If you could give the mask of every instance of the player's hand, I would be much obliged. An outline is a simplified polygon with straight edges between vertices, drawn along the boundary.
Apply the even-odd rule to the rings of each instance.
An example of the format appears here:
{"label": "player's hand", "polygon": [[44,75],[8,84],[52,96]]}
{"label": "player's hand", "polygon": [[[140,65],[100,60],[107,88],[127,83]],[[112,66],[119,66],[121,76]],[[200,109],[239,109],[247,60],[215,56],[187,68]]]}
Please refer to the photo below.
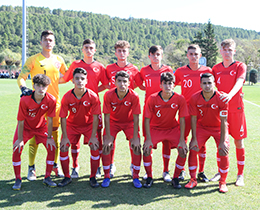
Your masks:
{"label": "player's hand", "polygon": [[229,94],[222,92],[222,94],[220,96],[220,100],[226,103],[227,104],[232,98]]}
{"label": "player's hand", "polygon": [[103,143],[104,141],[102,148],[102,153],[105,155],[111,154],[110,153],[113,146],[113,142],[114,138],[110,135],[105,135],[103,138]]}
{"label": "player's hand", "polygon": [[13,152],[15,152],[18,148],[18,152],[20,153],[24,145],[24,144],[23,140],[21,140],[17,139],[13,145]]}
{"label": "player's hand", "polygon": [[197,141],[197,139],[193,138],[192,138],[189,144],[189,150],[194,150],[198,152],[199,151],[199,147]]}
{"label": "player's hand", "polygon": [[229,151],[229,146],[225,141],[224,143],[220,143],[218,147],[218,151],[220,156],[224,156],[228,155]]}
{"label": "player's hand", "polygon": [[25,96],[32,95],[32,90],[24,86],[20,88],[22,89],[21,90],[22,94],[21,93],[20,97]]}
{"label": "player's hand", "polygon": [[151,151],[153,147],[152,141],[148,139],[146,139],[143,146],[143,155],[145,156],[149,156],[151,153]]}
{"label": "player's hand", "polygon": [[56,149],[56,145],[54,140],[50,137],[48,137],[47,140],[46,144],[47,150],[49,145],[51,149],[51,150],[52,152],[54,148],[54,151]]}
{"label": "player's hand", "polygon": [[69,139],[68,138],[64,138],[64,136],[61,140],[60,145],[60,151],[63,152],[67,152],[68,151],[71,144],[70,143]]}
{"label": "player's hand", "polygon": [[183,138],[183,141],[180,141],[177,148],[178,150],[178,154],[179,152],[180,157],[185,158],[188,152],[188,148]]}
{"label": "player's hand", "polygon": [[90,138],[88,143],[90,148],[92,148],[90,149],[96,151],[99,147],[99,141],[98,140],[95,136]]}
{"label": "player's hand", "polygon": [[131,141],[131,147],[133,151],[134,154],[136,155],[140,155],[141,153],[141,149],[140,138],[133,138],[129,141]]}

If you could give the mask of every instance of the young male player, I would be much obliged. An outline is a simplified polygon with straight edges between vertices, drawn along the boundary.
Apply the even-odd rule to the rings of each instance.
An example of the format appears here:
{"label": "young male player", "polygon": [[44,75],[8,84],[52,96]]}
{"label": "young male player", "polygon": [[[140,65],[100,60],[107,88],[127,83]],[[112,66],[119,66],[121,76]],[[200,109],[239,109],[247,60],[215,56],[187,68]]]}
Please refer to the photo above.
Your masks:
{"label": "young male player", "polygon": [[[199,60],[202,56],[200,47],[198,45],[192,44],[188,46],[187,53],[187,57],[189,61],[189,64],[185,66],[181,67],[177,69],[174,75],[176,80],[175,84],[177,85],[181,85],[181,92],[184,97],[185,97],[187,104],[188,105],[189,105],[189,101],[192,95],[198,91],[201,90],[200,83],[200,75],[204,73],[212,73],[212,71],[210,67],[202,66],[199,64]],[[204,173],[204,168],[206,156],[206,148],[204,145],[198,153],[199,157],[199,172],[197,176],[198,180],[202,181],[203,182],[207,182],[209,181],[205,174]],[[191,116],[189,116],[185,118],[185,140],[187,144],[189,134],[191,129]],[[182,171],[179,177],[180,180],[184,180],[185,172],[186,171]]]}
{"label": "young male player", "polygon": [[[108,84],[109,82],[107,78],[104,66],[100,63],[94,60],[94,55],[96,51],[96,46],[94,41],[90,39],[87,39],[83,41],[82,51],[84,56],[83,59],[74,61],[71,65],[68,70],[65,74],[60,80],[60,84],[61,83],[67,82],[73,79],[73,73],[75,69],[80,67],[81,68],[85,69],[87,72],[87,80],[86,87],[87,89],[91,89],[93,91],[97,94],[105,88],[109,88]],[[78,160],[80,149],[80,144],[75,144],[71,145],[71,153],[73,160],[73,166],[71,174],[72,179],[73,178],[78,178],[79,176],[78,171],[79,173],[79,167]],[[102,149],[102,141],[101,137],[102,123],[102,116],[100,113],[99,118],[99,123],[97,132],[100,147],[99,149],[101,155]],[[101,177],[100,170],[98,170],[97,177]],[[101,81],[102,85],[100,87],[99,84]]]}
{"label": "young male player", "polygon": [[[163,142],[163,143],[168,142],[169,148],[177,148],[179,154],[176,160],[175,170],[172,181],[174,188],[179,189],[181,188],[178,177],[180,173],[184,167],[186,156],[188,150],[184,139],[185,123],[185,117],[188,116],[188,111],[187,107],[186,102],[183,96],[173,92],[175,80],[173,74],[169,72],[161,73],[160,79],[160,83],[161,91],[153,94],[149,97],[146,103],[145,110],[145,129],[146,133],[145,140],[143,148],[143,160],[145,169],[148,177],[143,187],[149,188],[153,185],[152,166],[152,148],[156,149],[158,143]],[[175,119],[177,112],[179,113],[179,124]]]}
{"label": "young male player", "polygon": [[[129,74],[130,78],[129,77],[130,83],[130,88],[133,89],[136,87],[135,80],[136,74],[137,76],[139,72],[137,67],[127,61],[127,59],[129,55],[130,45],[127,41],[123,40],[118,40],[120,41],[117,41],[114,47],[115,49],[115,55],[117,58],[117,62],[109,65],[106,68],[106,74],[108,79],[110,83],[110,88],[114,88],[115,86],[115,76],[117,72],[121,71],[125,71]],[[113,177],[116,170],[116,168],[114,162],[115,147],[115,143],[114,142],[111,154],[111,169],[110,174],[111,178]]]}
{"label": "young male player", "polygon": [[[36,144],[43,143],[47,151],[46,166],[46,170],[45,177],[43,181],[44,184],[51,187],[56,187],[56,184],[51,180],[50,176],[53,166],[54,162],[55,150],[56,146],[54,141],[52,138],[52,130],[53,118],[55,115],[56,101],[55,97],[48,93],[47,92],[47,87],[51,84],[51,80],[45,75],[41,74],[38,74],[33,77],[33,86],[34,90],[31,95],[22,97],[20,101],[19,109],[17,118],[18,122],[13,141],[13,154],[12,158],[14,171],[16,179],[15,183],[13,187],[14,190],[21,190],[21,155],[23,148],[27,141],[35,136]],[[45,114],[47,113],[48,126],[46,125]]]}
{"label": "young male player", "polygon": [[[163,50],[161,46],[157,45],[150,47],[148,56],[151,62],[151,64],[142,68],[140,72],[136,78],[136,82],[140,89],[145,90],[146,94],[145,95],[145,105],[147,100],[150,95],[161,90],[160,85],[160,75],[164,72],[171,72],[172,74],[173,70],[170,67],[161,63],[163,55]],[[162,152],[164,168],[163,171],[163,177],[164,181],[168,182],[172,181],[171,177],[169,174],[169,163],[171,151],[170,145],[168,141],[165,141],[161,144],[163,144]],[[143,135],[145,136],[144,122],[144,118],[145,106],[144,104],[143,121]],[[147,173],[143,178],[146,179],[147,177]],[[143,87],[143,83],[145,83],[145,87]]]}
{"label": "young male player", "polygon": [[103,187],[109,187],[110,183],[110,176],[111,150],[117,134],[122,130],[125,134],[128,141],[129,139],[129,145],[132,159],[131,162],[133,165],[133,172],[132,174],[134,187],[139,188],[143,187],[139,180],[139,175],[141,159],[141,149],[139,133],[139,114],[141,114],[139,97],[136,92],[129,88],[130,82],[130,76],[127,72],[123,71],[118,71],[115,77],[115,82],[116,88],[113,88],[105,93],[104,98],[103,109],[105,126],[105,130],[103,140],[103,149],[102,160],[104,172],[104,179],[101,185]]}
{"label": "young male player", "polygon": [[[229,103],[228,117],[229,129],[229,134],[233,137],[236,148],[237,165],[238,171],[237,175],[236,186],[244,186],[244,180],[243,173],[245,161],[245,157],[244,140],[247,136],[246,119],[245,120],[244,106],[242,98],[242,90],[243,84],[245,80],[246,74],[246,66],[244,63],[234,60],[234,56],[236,51],[236,44],[233,39],[226,39],[221,43],[221,47],[220,52],[223,58],[223,62],[216,65],[212,68],[215,77],[217,89],[222,92],[221,98],[224,103]],[[218,173],[217,176],[212,179],[214,180],[218,180]]]}
{"label": "young male player", "polygon": [[228,173],[229,165],[228,153],[229,151],[229,141],[228,134],[227,117],[228,109],[227,104],[221,101],[220,96],[221,95],[218,91],[214,90],[215,84],[213,75],[209,73],[204,73],[201,77],[201,86],[202,90],[194,94],[191,98],[189,102],[189,108],[191,119],[192,139],[190,143],[190,150],[188,162],[191,179],[184,187],[190,189],[196,187],[197,183],[196,177],[197,163],[197,153],[210,137],[212,136],[215,140],[218,150],[217,154],[217,158],[219,161],[219,172],[221,177],[219,183],[219,191],[224,193],[228,191],[226,184],[226,178]]}
{"label": "young male player", "polygon": [[[62,134],[60,158],[62,167],[65,177],[62,182],[57,185],[62,188],[71,182],[71,178],[69,172],[69,162],[68,149],[70,145],[73,145],[73,148],[78,148],[80,143],[80,138],[83,133],[84,137],[84,144],[89,144],[90,148],[91,156],[90,161],[91,165],[91,169],[90,182],[91,187],[98,187],[99,185],[96,180],[95,176],[99,165],[100,154],[98,149],[101,142],[98,141],[96,136],[98,125],[98,116],[101,112],[99,99],[97,94],[96,94],[91,90],[86,88],[87,78],[87,71],[82,68],[76,68],[73,73],[73,77],[74,89],[69,91],[63,96],[61,104],[61,113],[60,111]],[[69,111],[70,113],[66,120]]]}
{"label": "young male player", "polygon": [[[55,38],[53,32],[48,30],[42,32],[41,37],[41,42],[40,42],[42,49],[41,53],[39,53],[28,58],[22,69],[22,70],[17,80],[18,85],[22,91],[22,95],[30,95],[32,92],[26,85],[25,81],[30,73],[32,78],[37,74],[45,74],[51,79],[51,83],[48,88],[47,92],[51,94],[55,97],[57,101],[56,108],[56,114],[53,120],[53,130],[52,135],[54,140],[56,144],[54,167],[53,169],[57,177],[58,176],[62,176],[58,169],[58,165],[57,165],[59,153],[59,144],[58,137],[59,117],[60,103],[59,90],[59,86],[58,88],[60,73],[64,75],[66,70],[66,66],[63,59],[59,56],[52,53],[53,48],[55,45]],[[29,166],[27,179],[31,181],[36,180],[35,165],[35,159],[38,147],[34,138],[29,141]]]}

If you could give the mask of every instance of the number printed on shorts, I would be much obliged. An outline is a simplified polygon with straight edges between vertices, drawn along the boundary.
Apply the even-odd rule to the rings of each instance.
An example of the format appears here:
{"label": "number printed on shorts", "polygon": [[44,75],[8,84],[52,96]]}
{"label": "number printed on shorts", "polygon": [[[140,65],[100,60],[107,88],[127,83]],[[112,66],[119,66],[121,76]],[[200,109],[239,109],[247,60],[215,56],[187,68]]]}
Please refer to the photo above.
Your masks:
{"label": "number printed on shorts", "polygon": [[192,80],[190,79],[186,80],[186,79],[183,80],[184,84],[184,88],[188,88],[192,87]]}

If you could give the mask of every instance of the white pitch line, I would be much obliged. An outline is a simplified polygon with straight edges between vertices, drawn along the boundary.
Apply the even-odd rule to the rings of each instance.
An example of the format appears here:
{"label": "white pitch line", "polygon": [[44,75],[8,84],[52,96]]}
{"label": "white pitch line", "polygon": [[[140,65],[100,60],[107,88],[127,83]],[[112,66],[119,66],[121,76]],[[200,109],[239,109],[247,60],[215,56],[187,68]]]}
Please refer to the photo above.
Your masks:
{"label": "white pitch line", "polygon": [[260,105],[254,103],[244,99],[244,101],[251,104],[260,108]]}

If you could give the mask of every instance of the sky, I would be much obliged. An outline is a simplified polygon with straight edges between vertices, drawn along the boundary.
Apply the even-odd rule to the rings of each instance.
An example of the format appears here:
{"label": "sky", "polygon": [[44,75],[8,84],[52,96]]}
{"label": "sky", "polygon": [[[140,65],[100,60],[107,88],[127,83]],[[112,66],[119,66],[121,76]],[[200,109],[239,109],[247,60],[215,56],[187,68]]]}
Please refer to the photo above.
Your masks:
{"label": "sky", "polygon": [[[27,6],[47,7],[51,9],[57,9],[83,11],[102,14],[106,14],[112,17],[127,18],[131,17],[136,18],[145,18],[163,21],[172,21],[192,23],[207,23],[209,19],[213,25],[221,25],[221,26],[241,28],[260,32],[260,26],[259,3],[255,0],[217,0],[158,0],[131,0],[127,1],[123,0],[97,0],[93,1],[81,0],[47,0],[41,1],[29,0],[25,0]],[[22,6],[23,0],[1,0],[0,5]]]}

